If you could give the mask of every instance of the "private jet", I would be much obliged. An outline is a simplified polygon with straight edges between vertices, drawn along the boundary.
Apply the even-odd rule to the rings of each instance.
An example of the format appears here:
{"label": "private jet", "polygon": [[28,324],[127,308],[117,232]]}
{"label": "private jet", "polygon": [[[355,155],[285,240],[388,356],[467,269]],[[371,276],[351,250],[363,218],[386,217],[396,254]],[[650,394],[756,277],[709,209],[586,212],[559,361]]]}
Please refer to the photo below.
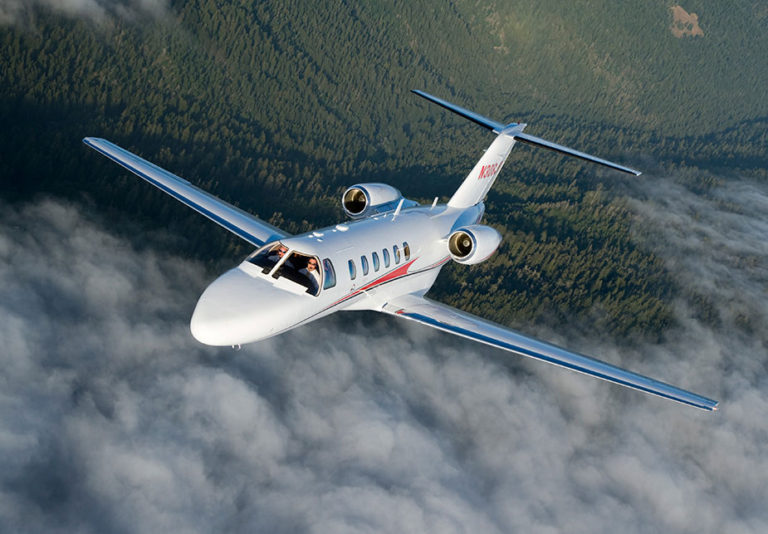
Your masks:
{"label": "private jet", "polygon": [[503,237],[496,229],[481,223],[484,212],[484,201],[516,142],[547,149],[637,176],[639,171],[524,133],[526,124],[498,122],[416,89],[412,92],[493,132],[496,137],[446,204],[421,205],[404,197],[398,189],[383,183],[360,183],[345,189],[340,200],[348,221],[294,236],[200,189],[181,178],[104,139],[87,137],[84,143],[257,248],[236,267],[217,278],[201,295],[189,323],[193,337],[205,345],[238,347],[274,336],[339,311],[373,310],[421,324],[491,346],[705,410],[717,410],[718,402],[679,388],[527,336],[425,297],[445,263],[451,261],[470,266],[486,261],[498,248]]}

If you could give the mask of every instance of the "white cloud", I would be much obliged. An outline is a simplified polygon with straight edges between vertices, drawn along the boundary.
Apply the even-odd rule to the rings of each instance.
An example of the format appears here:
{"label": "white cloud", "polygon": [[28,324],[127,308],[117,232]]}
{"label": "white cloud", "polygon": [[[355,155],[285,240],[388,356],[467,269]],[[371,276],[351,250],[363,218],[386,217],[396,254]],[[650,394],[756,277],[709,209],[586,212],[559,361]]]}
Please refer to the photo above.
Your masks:
{"label": "white cloud", "polygon": [[36,9],[42,8],[65,16],[85,18],[98,22],[103,22],[111,16],[117,16],[128,19],[132,19],[138,16],[145,15],[158,17],[167,12],[168,4],[167,0],[0,0],[0,25],[10,25],[22,23],[29,18],[31,13]]}
{"label": "white cloud", "polygon": [[[721,328],[706,327],[681,305],[682,327],[668,343],[629,351],[590,340],[571,340],[611,360],[722,400],[721,412],[709,414],[515,357],[373,314],[352,314],[325,320],[237,352],[204,348],[192,340],[187,325],[196,298],[208,280],[199,265],[152,250],[140,249],[110,235],[71,206],[51,201],[20,207],[4,206],[0,218],[0,487],[0,530],[35,532],[262,531],[275,532],[614,532],[617,526],[626,532],[763,532],[768,526],[763,497],[768,460],[762,449],[768,431],[764,332],[751,336],[728,326],[745,309],[755,321],[765,317],[765,296],[759,288],[767,254],[760,243],[751,243],[768,211],[753,212],[768,196],[760,186],[745,190],[723,187],[706,200],[678,188],[637,202],[635,208],[651,221],[663,221],[658,252],[678,267],[683,283],[716,299],[729,298]],[[745,265],[737,258],[746,251],[754,258]]]}

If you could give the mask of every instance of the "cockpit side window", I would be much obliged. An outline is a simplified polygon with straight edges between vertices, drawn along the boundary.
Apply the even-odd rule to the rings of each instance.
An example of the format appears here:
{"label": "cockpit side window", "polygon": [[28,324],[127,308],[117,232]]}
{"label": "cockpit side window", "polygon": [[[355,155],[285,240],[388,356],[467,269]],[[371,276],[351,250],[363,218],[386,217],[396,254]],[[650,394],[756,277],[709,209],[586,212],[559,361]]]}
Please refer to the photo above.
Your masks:
{"label": "cockpit side window", "polygon": [[312,295],[317,296],[323,283],[319,260],[316,256],[312,256],[289,250],[285,245],[278,243],[272,246],[267,246],[248,259],[248,261],[263,268],[261,273],[270,274],[275,279],[284,278],[306,288],[306,292]]}
{"label": "cockpit side window", "polygon": [[307,286],[307,292],[313,295],[318,295],[322,284],[322,276],[320,268],[320,263],[317,257],[313,256],[303,256],[306,260],[305,266],[297,272],[305,278],[306,284],[301,284]]}
{"label": "cockpit side window", "polygon": [[403,242],[403,248],[404,258],[406,262],[410,259],[410,248],[407,242]]}

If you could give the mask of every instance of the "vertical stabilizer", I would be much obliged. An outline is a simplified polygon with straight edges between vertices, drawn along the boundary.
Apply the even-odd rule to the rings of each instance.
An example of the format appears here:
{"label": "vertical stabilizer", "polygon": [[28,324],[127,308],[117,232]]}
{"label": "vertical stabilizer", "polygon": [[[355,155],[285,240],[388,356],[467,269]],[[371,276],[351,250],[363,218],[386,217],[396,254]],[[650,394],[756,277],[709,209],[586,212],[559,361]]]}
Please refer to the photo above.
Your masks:
{"label": "vertical stabilizer", "polygon": [[463,208],[472,206],[482,201],[493,185],[502,167],[515,143],[514,133],[521,133],[526,124],[514,124],[503,130],[488,148],[447,204],[452,207]]}

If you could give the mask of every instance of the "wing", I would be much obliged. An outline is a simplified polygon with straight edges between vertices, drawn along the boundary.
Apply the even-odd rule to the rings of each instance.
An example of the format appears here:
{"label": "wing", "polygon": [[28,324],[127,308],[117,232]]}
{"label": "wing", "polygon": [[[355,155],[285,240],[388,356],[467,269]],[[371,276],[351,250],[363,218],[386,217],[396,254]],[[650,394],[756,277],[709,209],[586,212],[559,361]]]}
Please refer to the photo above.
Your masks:
{"label": "wing", "polygon": [[259,247],[265,243],[290,235],[285,232],[230,204],[194,186],[189,182],[104,139],[94,138],[86,138],[82,141],[90,147],[129,170],[163,191],[245,240]]}
{"label": "wing", "polygon": [[408,295],[391,301],[383,307],[384,312],[408,319],[454,334],[518,354],[540,360],[618,384],[699,408],[712,411],[717,409],[718,402],[678,388],[591,358],[525,336],[451,307],[414,295]]}

